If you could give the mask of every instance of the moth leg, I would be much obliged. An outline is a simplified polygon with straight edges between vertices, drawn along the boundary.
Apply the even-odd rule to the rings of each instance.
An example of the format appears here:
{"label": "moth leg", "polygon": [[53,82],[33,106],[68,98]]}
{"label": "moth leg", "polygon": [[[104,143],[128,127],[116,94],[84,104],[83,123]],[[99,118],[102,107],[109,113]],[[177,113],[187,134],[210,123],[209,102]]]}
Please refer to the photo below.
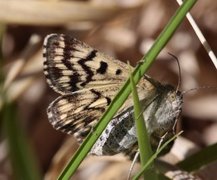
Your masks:
{"label": "moth leg", "polygon": [[132,172],[135,165],[138,160],[140,152],[139,154],[139,150],[137,150],[136,154],[134,156],[133,160],[131,164],[127,178],[127,180],[130,180],[131,178]]}
{"label": "moth leg", "polygon": [[172,128],[174,135],[176,131],[176,126],[180,116],[178,116],[175,120],[174,124]]}
{"label": "moth leg", "polygon": [[167,131],[163,136],[160,137],[160,140],[158,144],[156,152],[157,151],[158,151],[165,139],[168,133]]}

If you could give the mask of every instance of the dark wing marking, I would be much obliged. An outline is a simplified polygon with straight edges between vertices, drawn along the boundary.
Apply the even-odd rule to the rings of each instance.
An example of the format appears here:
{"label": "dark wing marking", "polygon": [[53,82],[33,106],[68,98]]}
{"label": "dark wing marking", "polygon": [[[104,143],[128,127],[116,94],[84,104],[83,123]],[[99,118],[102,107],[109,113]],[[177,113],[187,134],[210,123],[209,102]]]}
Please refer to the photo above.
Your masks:
{"label": "dark wing marking", "polygon": [[125,81],[128,76],[128,66],[124,63],[111,57],[104,54],[92,48],[86,44],[73,38],[73,37],[69,35],[57,34],[51,34],[46,37],[44,43],[43,55],[44,57],[44,73],[48,82],[49,86],[53,88],[57,92],[61,94],[65,94],[69,93],[85,88],[94,88],[97,86],[102,86],[121,83]]}
{"label": "dark wing marking", "polygon": [[63,95],[59,97],[50,104],[47,111],[49,120],[55,129],[60,130],[68,134],[73,134],[77,139],[80,143],[85,137],[100,118],[105,111],[118,90],[119,86],[112,86],[110,90],[106,89],[97,90],[91,89],[82,91],[78,91],[67,95]]}

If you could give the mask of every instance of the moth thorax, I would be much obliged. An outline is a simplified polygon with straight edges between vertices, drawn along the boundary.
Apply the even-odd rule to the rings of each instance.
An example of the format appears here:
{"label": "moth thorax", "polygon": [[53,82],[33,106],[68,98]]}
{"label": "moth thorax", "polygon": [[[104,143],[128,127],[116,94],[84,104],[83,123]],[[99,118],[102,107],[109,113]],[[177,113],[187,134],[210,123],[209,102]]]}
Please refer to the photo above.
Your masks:
{"label": "moth thorax", "polygon": [[156,130],[160,129],[165,132],[170,130],[174,124],[179,115],[181,111],[182,100],[182,96],[180,92],[176,92],[176,91],[173,87],[169,85],[165,85],[160,87],[158,92],[157,93],[155,98],[146,109],[143,114],[149,131],[151,133]]}

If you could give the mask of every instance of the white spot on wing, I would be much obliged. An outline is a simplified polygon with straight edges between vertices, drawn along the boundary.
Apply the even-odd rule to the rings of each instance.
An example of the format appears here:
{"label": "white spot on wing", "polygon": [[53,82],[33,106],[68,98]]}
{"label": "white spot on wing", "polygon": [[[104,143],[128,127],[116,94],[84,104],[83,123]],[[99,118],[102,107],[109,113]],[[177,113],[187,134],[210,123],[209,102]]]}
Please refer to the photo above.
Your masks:
{"label": "white spot on wing", "polygon": [[55,48],[55,54],[58,55],[63,55],[64,53],[63,54],[64,50],[61,48]]}
{"label": "white spot on wing", "polygon": [[56,61],[62,62],[60,61],[64,58],[61,56],[55,56],[53,60]]}
{"label": "white spot on wing", "polygon": [[65,82],[70,82],[70,78],[66,76],[63,76],[61,77],[57,80],[61,83],[62,82],[67,83]]}
{"label": "white spot on wing", "polygon": [[[98,155],[99,156],[103,155],[103,153],[102,149],[110,134],[112,129],[116,127],[113,126],[113,121],[117,121],[116,117],[115,119],[111,120],[107,127],[106,128],[103,132],[100,137],[96,142],[92,148],[90,152],[90,154]],[[105,133],[106,132],[108,133]]]}
{"label": "white spot on wing", "polygon": [[124,137],[119,144],[120,146],[126,148],[124,149],[128,149],[133,146],[136,141],[137,141],[136,132],[135,126],[133,126]]}

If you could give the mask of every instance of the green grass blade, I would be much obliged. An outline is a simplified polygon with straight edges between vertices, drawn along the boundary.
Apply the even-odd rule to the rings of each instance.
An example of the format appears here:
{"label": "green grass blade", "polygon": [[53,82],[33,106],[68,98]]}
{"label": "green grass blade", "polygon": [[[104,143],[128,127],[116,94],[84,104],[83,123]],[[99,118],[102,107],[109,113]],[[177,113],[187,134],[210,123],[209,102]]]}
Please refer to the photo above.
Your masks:
{"label": "green grass blade", "polygon": [[[152,155],[153,154],[150,143],[148,133],[146,128],[145,121],[143,115],[141,106],[138,95],[136,87],[132,74],[130,74],[130,79],[132,91],[132,93],[134,104],[134,114],[135,120],[136,130],[138,141],[140,156],[140,158],[141,166],[145,166],[148,161]],[[144,178],[146,179],[150,179],[154,180],[158,179],[153,169],[154,168],[154,164],[152,162],[148,168],[144,171]]]}
{"label": "green grass blade", "polygon": [[[59,176],[59,179],[69,179],[76,170],[82,161],[86,156],[109,122],[118,110],[122,105],[129,95],[131,91],[130,83],[129,78],[111,103],[107,110],[102,117],[97,125],[95,126],[94,131],[89,134],[78,150]],[[164,30],[157,39],[154,44],[148,52],[143,58],[144,62],[143,63],[139,63],[133,73],[134,83],[135,81],[136,85],[143,75],[151,65],[157,56],[172,36],[175,31],[181,23],[184,18],[186,14],[193,6],[197,0],[186,0],[179,8],[176,13],[172,18],[169,23]]]}
{"label": "green grass blade", "polygon": [[149,167],[152,162],[153,164],[153,162],[162,151],[163,149],[167,147],[169,143],[175,140],[183,131],[180,132],[166,142],[151,156],[145,165],[146,166],[143,166],[141,170],[133,179],[134,180],[140,179],[139,178],[144,172],[148,167],[148,165]]}
{"label": "green grass blade", "polygon": [[5,102],[2,109],[3,125],[3,130],[4,134],[7,139],[7,141],[9,152],[10,161],[11,161],[14,174],[16,178],[16,179],[31,180],[37,180],[41,179],[40,174],[38,168],[36,164],[36,160],[33,155],[28,143],[27,139],[22,131],[22,129],[18,122],[17,116],[16,109],[15,105],[11,104],[9,104]]}
{"label": "green grass blade", "polygon": [[[41,178],[35,157],[34,157],[29,145],[26,137],[19,123],[17,113],[16,105],[11,103],[7,103],[7,97],[6,90],[3,90],[2,86],[5,79],[5,77],[3,71],[3,62],[2,53],[0,50],[0,106],[2,107],[0,111],[1,122],[1,129],[3,133],[3,135],[7,141],[7,147],[9,152],[9,158],[11,162],[13,173],[15,179],[30,180],[37,180],[41,179]],[[2,38],[4,34],[5,27],[2,24],[0,27],[0,41],[2,44]]]}
{"label": "green grass blade", "polygon": [[197,170],[197,169],[201,168],[201,167],[206,165],[217,160],[217,143],[214,144],[203,149],[182,161],[177,164],[178,167],[182,169],[190,172],[191,171]]}

